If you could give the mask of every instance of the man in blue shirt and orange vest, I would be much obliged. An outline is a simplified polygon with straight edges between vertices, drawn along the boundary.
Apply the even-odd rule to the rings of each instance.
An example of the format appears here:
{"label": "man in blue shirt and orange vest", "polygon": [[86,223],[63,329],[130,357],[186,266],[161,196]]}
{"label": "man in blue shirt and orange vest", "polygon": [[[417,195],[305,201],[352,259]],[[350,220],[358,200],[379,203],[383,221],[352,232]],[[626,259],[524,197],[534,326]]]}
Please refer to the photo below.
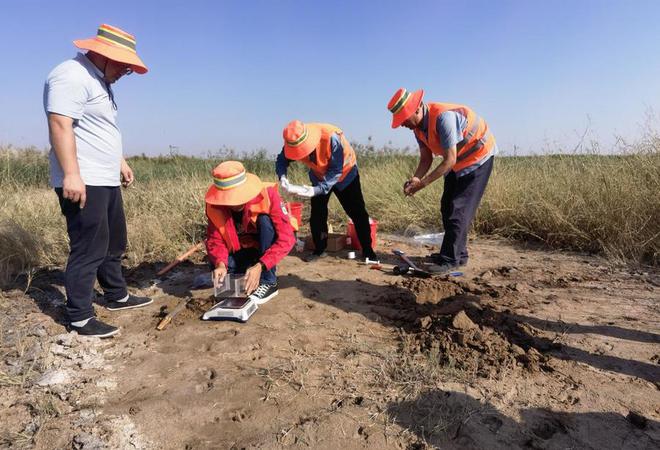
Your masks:
{"label": "man in blue shirt and orange vest", "polygon": [[[492,171],[494,156],[497,149],[494,137],[485,121],[467,106],[449,103],[423,102],[423,90],[410,93],[401,87],[388,102],[388,109],[393,115],[392,128],[403,126],[412,130],[419,144],[420,160],[413,177],[404,183],[404,195],[413,195],[439,178],[444,176],[444,189],[441,201],[441,213],[445,233],[440,252],[431,256],[434,264],[429,270],[435,273],[447,272],[468,262],[467,240],[469,227],[475,215]],[[442,156],[442,161],[434,170],[430,171],[434,156]]]}
{"label": "man in blue shirt and orange vest", "polygon": [[276,274],[276,266],[290,251],[295,243],[294,231],[289,214],[279,195],[276,183],[264,183],[255,175],[247,172],[239,161],[227,161],[218,165],[213,171],[214,184],[209,187],[205,199],[208,222],[206,246],[209,260],[214,269],[213,278],[215,283],[222,282],[227,273],[245,273],[246,281],[246,293],[258,304],[263,304],[278,294]]}
{"label": "man in blue shirt and orange vest", "polygon": [[[333,125],[324,123],[305,123],[294,119],[283,130],[284,148],[277,157],[276,172],[284,189],[304,197],[311,198],[310,228],[315,247],[315,251],[305,257],[305,261],[312,261],[324,255],[327,244],[328,227],[327,221],[329,196],[334,192],[346,213],[353,221],[364,258],[375,261],[377,257],[372,247],[372,241],[368,214],[361,189],[360,180],[355,153],[341,129]],[[309,167],[309,177],[313,186],[303,187],[300,191],[292,190],[286,177],[288,165],[292,161],[299,161]]]}

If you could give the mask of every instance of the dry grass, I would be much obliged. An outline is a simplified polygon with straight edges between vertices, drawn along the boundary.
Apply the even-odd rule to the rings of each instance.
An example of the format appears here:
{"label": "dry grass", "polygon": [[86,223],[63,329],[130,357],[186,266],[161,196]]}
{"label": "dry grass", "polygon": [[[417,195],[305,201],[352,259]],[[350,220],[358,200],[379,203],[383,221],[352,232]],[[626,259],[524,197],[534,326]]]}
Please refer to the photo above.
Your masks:
{"label": "dry grass", "polygon": [[[656,265],[660,259],[660,139],[655,133],[650,133],[634,145],[622,145],[623,154],[607,156],[590,154],[497,158],[492,178],[474,225],[476,233],[498,235],[516,239],[540,241],[550,247],[599,253],[616,258]],[[237,155],[229,150],[205,159],[176,156],[153,158],[136,157],[130,160],[138,179],[134,187],[124,191],[129,237],[128,264],[167,260],[204,237],[205,225],[203,202],[211,168],[223,159],[241,158],[249,169],[267,180],[274,180],[273,160],[263,153]],[[65,262],[68,246],[64,223],[55,195],[47,186],[47,157],[34,149],[21,150],[0,148],[0,187],[3,193],[0,203],[0,284],[8,283],[16,274],[37,266],[61,265]],[[383,231],[401,232],[411,225],[419,229],[440,230],[439,200],[442,192],[442,182],[437,182],[410,199],[402,195],[400,187],[416,166],[416,155],[389,149],[376,150],[368,146],[358,146],[362,185],[368,209]],[[347,219],[334,197],[330,204],[330,222],[341,229]],[[306,182],[306,175],[300,164],[292,166],[291,177],[294,182]]]}

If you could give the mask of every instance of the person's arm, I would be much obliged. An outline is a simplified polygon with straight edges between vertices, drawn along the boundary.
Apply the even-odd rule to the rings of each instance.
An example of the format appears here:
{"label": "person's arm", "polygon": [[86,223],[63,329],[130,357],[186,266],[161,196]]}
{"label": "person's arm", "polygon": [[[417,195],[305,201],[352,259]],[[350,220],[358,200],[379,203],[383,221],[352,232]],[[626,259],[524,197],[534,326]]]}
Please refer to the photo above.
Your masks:
{"label": "person's arm", "polygon": [[207,235],[206,244],[207,254],[210,262],[214,267],[218,267],[220,264],[227,265],[229,253],[227,246],[219,230],[209,218],[207,229]]}
{"label": "person's arm", "polygon": [[457,144],[463,139],[461,127],[461,123],[466,120],[458,113],[453,111],[448,111],[443,113],[437,118],[435,126],[439,141],[442,147],[447,149],[446,157],[443,160],[434,170],[409,185],[407,194],[412,195],[447,174],[453,167],[456,163],[457,155]]}
{"label": "person's arm", "polygon": [[433,155],[430,149],[422,142],[418,140],[420,156],[418,166],[413,176],[404,183],[403,190],[405,195],[412,195],[414,187],[419,185],[421,178],[427,174],[432,164],[433,159]]}
{"label": "person's arm", "polygon": [[54,153],[63,171],[63,197],[74,203],[80,203],[80,209],[84,208],[86,201],[86,187],[81,177],[78,163],[75,138],[73,127],[74,118],[54,113],[48,113],[49,140]]}
{"label": "person's arm", "polygon": [[124,158],[122,157],[120,170],[121,178],[122,185],[125,187],[129,187],[134,181],[134,175],[133,171]]}
{"label": "person's arm", "polygon": [[409,190],[411,195],[427,186],[448,173],[456,163],[456,146],[447,149],[447,157],[433,170],[417,182],[410,186]]}
{"label": "person's arm", "polygon": [[284,153],[284,149],[278,154],[276,161],[276,174],[278,179],[280,179],[287,176],[288,168],[290,161],[286,158]]}
{"label": "person's arm", "polygon": [[277,239],[269,249],[268,248],[259,260],[264,264],[266,271],[277,265],[285,256],[287,256],[295,244],[295,237],[288,213],[285,213],[286,207],[277,190],[273,189],[268,192],[270,192],[271,209],[269,215],[273,223]]}
{"label": "person's arm", "polygon": [[331,135],[331,157],[326,174],[323,178],[319,180],[318,184],[314,186],[314,195],[323,195],[328,194],[341,177],[343,172],[344,160],[344,149],[340,137],[336,134]]}

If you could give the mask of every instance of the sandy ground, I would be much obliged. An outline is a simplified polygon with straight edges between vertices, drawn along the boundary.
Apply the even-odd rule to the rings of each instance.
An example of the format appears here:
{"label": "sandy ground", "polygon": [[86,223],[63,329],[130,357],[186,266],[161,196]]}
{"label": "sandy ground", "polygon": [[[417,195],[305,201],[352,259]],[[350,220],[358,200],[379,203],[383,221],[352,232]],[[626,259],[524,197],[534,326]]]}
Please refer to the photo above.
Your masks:
{"label": "sandy ground", "polygon": [[[280,295],[260,308],[247,324],[199,321],[200,314],[213,303],[210,290],[189,291],[194,276],[206,270],[201,260],[183,264],[158,283],[152,283],[159,265],[146,265],[126,272],[133,292],[154,296],[155,304],[143,309],[113,313],[97,305],[98,316],[123,328],[120,337],[104,340],[86,339],[66,332],[62,324],[63,294],[61,270],[42,271],[29,280],[18,280],[18,288],[0,293],[0,448],[77,449],[124,448],[261,448],[368,449],[405,448],[651,449],[660,447],[660,279],[657,272],[646,273],[621,267],[591,256],[523,249],[502,241],[478,240],[471,244],[472,259],[463,276],[416,279],[370,269],[345,258],[345,252],[308,265],[294,253],[279,266]],[[422,256],[431,250],[388,239],[379,246],[379,253],[390,263],[392,247]],[[154,330],[161,316],[190,295],[194,299],[164,332]]]}

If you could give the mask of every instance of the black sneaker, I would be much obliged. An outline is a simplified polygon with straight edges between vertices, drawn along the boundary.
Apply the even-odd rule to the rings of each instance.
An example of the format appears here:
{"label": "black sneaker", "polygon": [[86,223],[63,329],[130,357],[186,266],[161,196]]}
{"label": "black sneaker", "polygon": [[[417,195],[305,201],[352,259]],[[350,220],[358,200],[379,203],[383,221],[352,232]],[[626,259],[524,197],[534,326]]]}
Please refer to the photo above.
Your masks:
{"label": "black sneaker", "polygon": [[[438,264],[440,265],[444,263],[444,262],[441,258],[441,253],[437,252],[435,252],[426,256],[426,259],[431,260],[434,264]],[[465,266],[469,263],[467,259],[464,260],[460,260],[457,265],[457,267],[461,266]]]}
{"label": "black sneaker", "polygon": [[459,266],[455,264],[445,263],[447,262],[440,264],[434,264],[427,266],[427,271],[433,274],[443,274],[451,272]]}
{"label": "black sneaker", "polygon": [[266,284],[264,283],[259,285],[255,291],[249,296],[249,299],[253,300],[259,305],[263,304],[267,302],[274,297],[279,293],[277,284]]}
{"label": "black sneaker", "polygon": [[138,308],[151,304],[154,301],[148,297],[140,297],[129,295],[129,299],[123,302],[113,301],[107,302],[106,307],[108,310],[113,311]]}
{"label": "black sneaker", "polygon": [[377,255],[374,251],[370,249],[371,250],[363,251],[362,256],[365,261],[365,263],[370,264],[368,263],[378,264],[379,260]]}
{"label": "black sneaker", "polygon": [[83,326],[81,327],[74,326],[70,324],[69,327],[69,331],[74,331],[80,335],[94,337],[104,338],[112,336],[119,332],[119,328],[105,323],[93,317]]}
{"label": "black sneaker", "polygon": [[302,258],[304,262],[312,262],[316,260],[321,258],[325,258],[327,255],[326,251],[319,254],[315,252],[313,252],[306,255]]}

